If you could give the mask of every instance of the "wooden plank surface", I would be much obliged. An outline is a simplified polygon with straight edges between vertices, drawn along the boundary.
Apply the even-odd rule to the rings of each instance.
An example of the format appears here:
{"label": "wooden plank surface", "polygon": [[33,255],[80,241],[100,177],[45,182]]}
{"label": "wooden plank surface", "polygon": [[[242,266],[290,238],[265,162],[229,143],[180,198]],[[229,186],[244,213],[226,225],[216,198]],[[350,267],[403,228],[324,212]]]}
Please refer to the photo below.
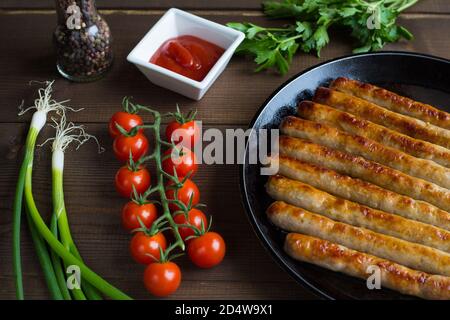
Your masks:
{"label": "wooden plank surface", "polygon": [[[113,0],[96,0],[97,4],[99,8],[130,9],[166,9],[172,7],[177,7],[183,9],[200,9],[204,10],[221,9],[259,10],[261,7],[262,0],[228,0],[224,1],[198,0]],[[36,9],[46,9],[54,7],[54,0],[2,0],[0,4],[0,8],[15,9],[31,8]],[[447,0],[420,0],[417,4],[408,10],[408,12],[446,13],[450,13],[450,2]]]}
{"label": "wooden plank surface", "polygon": [[[141,103],[152,105],[162,111],[170,111],[178,103],[185,109],[196,108],[207,127],[228,128],[246,127],[252,116],[271,92],[293,75],[310,66],[333,58],[351,53],[351,43],[341,34],[332,34],[332,44],[323,50],[321,58],[303,54],[296,57],[288,76],[282,77],[270,72],[257,75],[252,73],[253,63],[244,57],[234,57],[218,82],[200,102],[195,102],[150,84],[136,68],[125,61],[125,57],[142,36],[159,19],[162,9],[172,6],[194,9],[200,16],[222,23],[230,21],[248,21],[260,24],[273,24],[262,17],[258,9],[260,0],[194,1],[130,0],[126,2],[114,0],[98,1],[100,7],[110,9],[125,8],[144,8],[153,10],[124,11],[116,10],[103,11],[115,38],[115,65],[103,80],[87,84],[74,84],[61,79],[56,73],[51,38],[55,25],[55,16],[51,10],[31,10],[52,8],[52,1],[23,1],[2,0],[0,7],[8,10],[0,11],[0,42],[5,44],[0,52],[0,130],[3,134],[0,140],[0,159],[2,166],[0,173],[0,212],[4,213],[0,219],[0,299],[14,299],[11,256],[11,221],[12,201],[26,128],[30,116],[17,117],[17,108],[23,98],[27,104],[32,102],[34,90],[27,86],[28,81],[57,79],[55,96],[60,99],[70,98],[74,107],[85,107],[84,111],[69,116],[71,120],[87,124],[88,131],[97,136],[108,151],[97,155],[94,144],[85,145],[79,151],[68,153],[65,174],[65,188],[69,217],[75,240],[88,264],[97,272],[135,298],[149,298],[141,283],[143,268],[132,261],[127,252],[129,237],[120,227],[120,209],[125,201],[117,196],[113,187],[113,176],[119,165],[113,158],[110,147],[111,141],[106,132],[106,124],[111,114],[120,108],[119,104],[124,95],[132,95]],[[220,299],[312,299],[314,295],[297,284],[277,266],[260,244],[248,222],[240,201],[237,166],[214,165],[201,167],[195,179],[202,191],[202,201],[208,204],[208,211],[214,215],[214,224],[227,240],[228,254],[223,264],[216,269],[205,271],[192,267],[184,257],[179,260],[184,271],[182,288],[171,298]],[[421,52],[450,58],[450,38],[443,33],[450,25],[450,0],[423,0],[399,20],[417,36],[414,41],[390,45],[386,49]],[[27,231],[24,227],[22,248],[26,297],[36,299],[49,298]],[[50,179],[49,146],[37,150],[34,180],[37,203],[42,212],[49,213]],[[50,129],[45,129],[41,142],[50,134]],[[212,11],[218,7],[229,10]],[[238,8],[252,11],[231,10]],[[241,84],[252,83],[250,87]]]}
{"label": "wooden plank surface", "polygon": [[[144,104],[150,104],[163,110],[172,108],[177,103],[186,108],[196,107],[199,111],[199,117],[208,124],[214,123],[247,125],[255,112],[276,87],[283,83],[291,76],[310,66],[333,58],[351,53],[351,42],[339,33],[332,36],[332,44],[323,49],[321,58],[305,54],[296,55],[288,75],[283,77],[270,72],[255,75],[252,71],[255,66],[250,60],[243,57],[234,57],[220,79],[199,103],[151,84],[136,68],[125,60],[128,54],[139,40],[158,19],[160,15],[148,14],[125,14],[117,12],[105,15],[115,38],[115,63],[111,72],[101,81],[85,84],[76,84],[58,80],[55,96],[64,99],[71,99],[75,106],[85,108],[87,112],[79,113],[73,116],[73,121],[88,122],[104,122],[119,107],[119,103],[124,95],[132,95]],[[51,36],[55,23],[54,14],[6,14],[0,21],[0,43],[15,43],[15,46],[5,46],[1,53],[4,58],[0,60],[0,84],[0,93],[4,104],[1,122],[29,121],[29,115],[18,119],[16,109],[22,98],[26,98],[31,91],[26,85],[29,80],[45,80],[59,78],[54,64],[53,49],[51,45]],[[415,34],[416,40],[409,42],[404,41],[385,47],[389,49],[420,52],[450,58],[450,42],[438,31],[445,25],[450,26],[450,15],[426,16],[416,17],[404,16],[400,21]],[[249,21],[261,24],[275,23],[258,16],[224,15],[202,15],[209,19],[222,23],[230,21]],[[33,19],[33,24],[27,23],[28,19]],[[243,87],[242,83],[253,83]]]}

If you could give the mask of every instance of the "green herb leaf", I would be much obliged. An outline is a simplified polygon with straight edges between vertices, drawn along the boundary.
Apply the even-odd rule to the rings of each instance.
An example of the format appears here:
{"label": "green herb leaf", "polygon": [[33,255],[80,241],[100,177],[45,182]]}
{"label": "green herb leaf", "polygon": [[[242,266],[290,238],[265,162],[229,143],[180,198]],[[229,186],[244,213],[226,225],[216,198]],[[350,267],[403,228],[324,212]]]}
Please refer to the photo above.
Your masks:
{"label": "green herb leaf", "polygon": [[260,71],[274,66],[282,74],[286,73],[294,55],[299,49],[306,53],[315,52],[319,57],[321,51],[330,41],[328,30],[332,27],[348,29],[356,44],[353,52],[365,52],[379,50],[387,43],[397,42],[401,39],[412,40],[413,36],[407,29],[396,24],[397,16],[405,9],[415,4],[419,0],[379,0],[375,1],[349,0],[284,0],[280,1],[264,1],[263,10],[267,17],[278,19],[294,19],[292,24],[278,28],[261,27],[250,23],[240,23],[232,22],[227,24],[228,26],[245,33],[246,38],[236,52],[253,56],[258,66],[255,71]]}

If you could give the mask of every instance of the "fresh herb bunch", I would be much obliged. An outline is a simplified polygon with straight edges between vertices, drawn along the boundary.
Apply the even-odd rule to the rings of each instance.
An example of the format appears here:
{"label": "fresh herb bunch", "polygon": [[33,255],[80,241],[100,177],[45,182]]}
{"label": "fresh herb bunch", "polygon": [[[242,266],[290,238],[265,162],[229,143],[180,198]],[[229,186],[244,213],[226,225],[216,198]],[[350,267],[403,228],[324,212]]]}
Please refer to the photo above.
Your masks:
{"label": "fresh herb bunch", "polygon": [[271,18],[291,18],[296,20],[294,24],[278,28],[267,28],[249,23],[228,23],[228,26],[246,33],[246,38],[238,48],[236,53],[247,54],[255,57],[255,61],[258,65],[256,72],[275,66],[281,74],[285,74],[288,70],[293,56],[299,49],[305,53],[314,52],[319,56],[322,48],[330,42],[328,31],[331,26],[347,28],[351,30],[351,35],[356,41],[358,47],[352,51],[356,53],[380,50],[386,43],[395,42],[402,38],[410,40],[414,37],[407,29],[395,23],[399,13],[415,4],[419,0],[380,0],[374,1],[352,0],[284,0],[280,2],[274,1],[267,1],[263,3],[264,14]]}

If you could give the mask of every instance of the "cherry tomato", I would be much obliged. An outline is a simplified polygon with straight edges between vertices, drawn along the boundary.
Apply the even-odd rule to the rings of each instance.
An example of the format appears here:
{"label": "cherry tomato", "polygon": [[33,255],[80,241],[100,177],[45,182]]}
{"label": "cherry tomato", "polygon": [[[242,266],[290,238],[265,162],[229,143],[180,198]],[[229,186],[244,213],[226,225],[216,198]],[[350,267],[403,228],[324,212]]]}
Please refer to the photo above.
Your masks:
{"label": "cherry tomato", "polygon": [[[189,203],[190,198],[192,195],[192,207],[199,203],[200,196],[200,192],[198,188],[194,182],[187,178],[183,185],[178,191],[178,200],[179,200],[186,205],[190,204]],[[172,200],[175,198],[175,190],[171,189],[166,190],[166,195],[167,199]],[[173,211],[181,209],[175,204],[169,202],[169,208]],[[169,183],[168,186],[172,185],[174,183]]]}
{"label": "cherry tomato", "polygon": [[133,161],[136,161],[140,158],[147,153],[148,149],[149,142],[145,135],[141,133],[138,133],[134,136],[129,136],[120,135],[115,138],[113,144],[113,150],[117,159],[122,162],[128,162],[130,155],[131,151]]}
{"label": "cherry tomato", "polygon": [[110,135],[114,138],[122,134],[120,132],[117,128],[116,124],[120,125],[124,129],[128,132],[134,127],[139,125],[143,125],[143,120],[139,115],[130,113],[123,111],[119,111],[114,113],[110,120],[109,125],[109,131]]}
{"label": "cherry tomato", "polygon": [[125,205],[122,210],[122,224],[124,228],[129,231],[142,227],[141,226],[138,219],[149,229],[158,215],[156,206],[152,203],[139,204],[133,201],[128,201]]}
{"label": "cherry tomato", "polygon": [[195,145],[199,142],[201,133],[200,132],[200,128],[194,120],[183,123],[177,122],[176,120],[169,123],[166,128],[165,134],[168,141],[173,140],[175,144],[180,144],[190,149],[193,149]]}
{"label": "cherry tomato", "polygon": [[[176,215],[174,218],[175,223],[180,224],[189,224],[201,230],[203,225],[205,229],[208,227],[208,222],[206,217],[203,212],[193,207],[188,213],[188,220],[183,213]],[[187,227],[179,227],[178,230],[183,240],[190,236],[194,235],[194,229]]]}
{"label": "cherry tomato", "polygon": [[226,249],[224,240],[218,233],[212,232],[208,232],[198,237],[193,239],[188,243],[187,252],[190,259],[194,264],[201,268],[210,268],[215,266],[221,262],[224,258]]}
{"label": "cherry tomato", "polygon": [[132,195],[134,186],[138,194],[143,194],[150,186],[151,179],[149,171],[143,167],[139,168],[135,171],[131,170],[128,166],[122,166],[116,174],[115,179],[115,186],[118,193],[124,197],[128,198]]}
{"label": "cherry tomato", "polygon": [[161,263],[153,263],[148,265],[144,273],[144,284],[148,291],[152,294],[156,296],[162,297],[167,296],[171,294],[177,290],[180,284],[181,280],[181,272],[179,268],[175,263],[171,262],[165,262]]}
{"label": "cherry tomato", "polygon": [[152,236],[148,235],[143,232],[137,232],[133,237],[130,243],[130,251],[131,255],[136,262],[143,264],[149,264],[160,260],[160,248],[164,251],[167,247],[167,242],[165,236],[160,232]]}
{"label": "cherry tomato", "polygon": [[173,175],[175,169],[179,178],[186,177],[190,172],[190,177],[194,176],[197,171],[197,167],[195,154],[189,149],[185,147],[179,148],[172,148],[168,150],[164,153],[165,157],[171,155],[162,162],[163,170],[169,174]]}

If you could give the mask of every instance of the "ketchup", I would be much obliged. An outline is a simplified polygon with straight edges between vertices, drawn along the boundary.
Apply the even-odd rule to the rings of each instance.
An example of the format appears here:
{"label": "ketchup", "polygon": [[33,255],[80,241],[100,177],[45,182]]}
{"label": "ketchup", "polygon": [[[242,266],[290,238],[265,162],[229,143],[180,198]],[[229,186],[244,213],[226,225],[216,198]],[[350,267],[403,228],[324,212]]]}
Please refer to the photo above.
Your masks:
{"label": "ketchup", "polygon": [[197,81],[202,81],[224,52],[224,49],[214,44],[194,36],[186,35],[166,40],[150,59],[150,63],[155,64]]}

